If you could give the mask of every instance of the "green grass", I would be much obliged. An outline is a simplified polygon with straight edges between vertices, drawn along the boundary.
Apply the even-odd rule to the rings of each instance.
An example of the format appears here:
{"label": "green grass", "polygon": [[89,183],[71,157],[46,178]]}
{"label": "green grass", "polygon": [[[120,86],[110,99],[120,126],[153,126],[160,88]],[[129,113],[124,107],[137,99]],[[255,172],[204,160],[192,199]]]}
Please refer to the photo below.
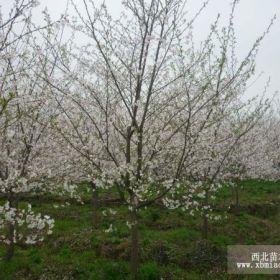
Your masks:
{"label": "green grass", "polygon": [[[179,210],[168,210],[156,205],[139,213],[140,224],[141,266],[138,278],[142,280],[171,279],[177,280],[184,279],[191,280],[200,279],[220,280],[229,279],[280,279],[280,276],[250,275],[227,275],[226,270],[226,246],[236,244],[280,244],[280,183],[249,180],[241,183],[240,194],[241,211],[236,212],[228,206],[234,202],[231,189],[224,187],[220,192],[217,198],[216,212],[224,216],[222,220],[210,222],[208,243],[201,239],[201,218],[197,216],[193,217]],[[102,206],[99,210],[99,225],[97,230],[92,230],[91,219],[91,208],[89,195],[85,194],[86,202],[83,206],[76,203],[57,209],[52,206],[62,204],[63,200],[48,198],[39,203],[36,199],[31,200],[34,210],[54,217],[56,222],[53,235],[49,236],[43,243],[25,248],[17,247],[14,258],[8,263],[3,261],[5,246],[0,244],[0,280],[7,280],[59,280],[63,279],[98,280],[122,280],[129,279],[129,253],[130,247],[129,230],[126,224],[128,213],[127,207],[113,205],[109,207],[117,211],[116,215],[103,216],[102,211],[109,208]],[[104,233],[111,223],[114,229],[113,233]],[[114,193],[109,198],[116,198],[118,194]],[[102,192],[102,197],[107,197],[106,192]]]}

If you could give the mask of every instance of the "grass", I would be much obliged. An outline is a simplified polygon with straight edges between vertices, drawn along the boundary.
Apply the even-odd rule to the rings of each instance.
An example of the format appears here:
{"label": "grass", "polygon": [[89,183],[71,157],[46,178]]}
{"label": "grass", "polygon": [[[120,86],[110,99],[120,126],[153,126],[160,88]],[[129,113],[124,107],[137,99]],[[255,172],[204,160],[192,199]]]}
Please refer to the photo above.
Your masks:
{"label": "grass", "polygon": [[[231,279],[280,279],[279,275],[228,275],[226,271],[226,246],[237,244],[269,244],[280,245],[280,196],[279,183],[249,180],[242,182],[240,192],[241,210],[238,214],[228,207],[233,201],[230,189],[222,188],[217,198],[216,211],[223,214],[223,220],[210,222],[208,243],[201,239],[201,219],[197,216],[193,217],[179,210],[169,210],[156,206],[143,210],[139,214],[140,221],[141,265],[139,276],[140,280],[175,279],[199,280],[208,279],[218,280]],[[0,244],[0,280],[7,280],[63,280],[91,280],[122,280],[129,279],[129,229],[126,225],[126,218],[128,214],[126,207],[113,205],[109,207],[117,211],[116,215],[103,216],[102,211],[109,208],[101,207],[99,211],[100,219],[98,229],[93,231],[91,224],[91,211],[90,198],[86,197],[86,204],[80,205],[75,203],[65,207],[53,208],[54,204],[64,204],[63,200],[53,200],[49,197],[38,204],[36,199],[31,201],[34,210],[54,217],[56,222],[53,235],[49,236],[43,243],[23,249],[17,247],[14,258],[8,263],[3,261],[5,246]],[[113,233],[104,233],[111,223],[114,229]],[[106,192],[101,195],[106,197]]]}

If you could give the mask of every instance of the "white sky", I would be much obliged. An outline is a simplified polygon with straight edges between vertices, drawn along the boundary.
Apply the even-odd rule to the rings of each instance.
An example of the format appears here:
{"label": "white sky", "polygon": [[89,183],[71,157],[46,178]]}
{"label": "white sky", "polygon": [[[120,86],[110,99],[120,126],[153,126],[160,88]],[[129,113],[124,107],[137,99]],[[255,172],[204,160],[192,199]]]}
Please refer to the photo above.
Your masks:
{"label": "white sky", "polygon": [[[274,14],[278,17],[269,33],[262,43],[257,60],[257,67],[256,76],[263,71],[264,73],[260,79],[248,90],[250,96],[261,93],[266,81],[270,75],[271,81],[269,92],[271,97],[275,91],[280,90],[280,0],[241,0],[237,8],[235,18],[235,25],[238,44],[237,54],[240,59],[245,56],[247,52],[254,42],[257,37],[264,31]],[[208,6],[200,16],[195,23],[194,36],[198,41],[204,39],[208,33],[210,24],[214,21],[219,12],[222,16],[223,22],[226,22],[230,9],[230,4],[233,0],[211,0]],[[41,4],[40,9],[47,7],[51,15],[54,19],[59,17],[65,10],[66,0],[40,0]],[[118,16],[122,8],[121,0],[107,0],[106,2],[109,9],[113,16]],[[197,11],[204,1],[202,0],[189,0],[187,7],[190,15],[192,15]],[[0,4],[5,8],[11,3],[11,0],[0,0]],[[40,10],[38,9],[38,14],[34,15],[38,21],[41,17]],[[82,4],[82,0],[75,0],[78,6]],[[94,0],[95,3],[100,3],[102,0]]]}

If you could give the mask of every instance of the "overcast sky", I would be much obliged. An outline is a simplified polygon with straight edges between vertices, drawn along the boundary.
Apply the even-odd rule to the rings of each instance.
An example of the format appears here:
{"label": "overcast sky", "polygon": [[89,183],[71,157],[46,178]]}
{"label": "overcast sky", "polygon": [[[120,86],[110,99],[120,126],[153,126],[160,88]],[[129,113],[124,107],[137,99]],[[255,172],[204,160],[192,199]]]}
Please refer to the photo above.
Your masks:
{"label": "overcast sky", "polygon": [[[280,90],[280,0],[241,0],[236,11],[235,22],[236,33],[238,40],[238,45],[237,54],[241,60],[245,55],[256,39],[265,30],[274,14],[278,17],[270,32],[262,43],[257,60],[257,74],[264,72],[260,79],[248,90],[250,95],[258,94],[262,92],[264,85],[269,76],[271,77],[271,82],[269,94],[273,95],[275,91]],[[208,6],[200,16],[196,22],[194,30],[195,39],[198,41],[204,39],[208,32],[210,24],[214,21],[219,12],[222,16],[222,20],[226,23],[227,18],[230,10],[230,4],[232,0],[211,0]],[[65,9],[66,0],[40,0],[41,4],[40,9],[47,6],[48,10],[54,19],[59,17]],[[107,0],[106,3],[113,16],[118,16],[122,8],[121,0]],[[190,16],[196,12],[204,1],[202,0],[189,0],[187,6]],[[1,0],[2,6],[5,8],[12,0]],[[34,16],[38,20],[42,17],[39,8]],[[76,0],[77,6],[82,5],[82,0]],[[94,0],[97,4],[102,0]]]}

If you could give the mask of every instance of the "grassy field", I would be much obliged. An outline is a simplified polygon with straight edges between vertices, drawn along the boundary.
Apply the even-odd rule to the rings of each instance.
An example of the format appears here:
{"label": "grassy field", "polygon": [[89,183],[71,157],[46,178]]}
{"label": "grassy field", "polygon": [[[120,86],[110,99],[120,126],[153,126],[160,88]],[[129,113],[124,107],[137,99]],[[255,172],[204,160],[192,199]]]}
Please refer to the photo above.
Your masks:
{"label": "grassy field", "polygon": [[[139,272],[139,279],[148,280],[164,279],[168,280],[191,279],[280,279],[279,275],[273,276],[255,275],[245,276],[227,275],[226,270],[226,246],[233,244],[270,244],[280,245],[280,183],[249,181],[243,181],[240,193],[240,200],[241,206],[238,214],[227,207],[232,203],[231,190],[226,188],[221,190],[217,200],[216,211],[223,215],[224,219],[217,221],[211,221],[209,228],[209,239],[206,243],[201,237],[201,218],[191,216],[179,210],[167,210],[158,205],[140,212],[141,262],[141,268]],[[83,206],[77,203],[61,207],[66,202],[58,199],[54,200],[50,197],[45,197],[42,202],[32,198],[31,203],[35,211],[52,216],[55,220],[54,234],[50,236],[41,244],[25,248],[17,247],[14,258],[8,263],[3,261],[5,247],[0,245],[0,280],[44,279],[49,280],[68,280],[72,279],[85,280],[114,280],[129,279],[129,230],[126,225],[127,208],[114,204],[108,206],[113,210],[117,210],[115,215],[101,213],[109,207],[100,207],[100,223],[97,230],[92,230],[91,223],[91,206],[88,198]],[[109,233],[103,232],[113,224],[113,232]],[[54,208],[54,204],[60,207]]]}

